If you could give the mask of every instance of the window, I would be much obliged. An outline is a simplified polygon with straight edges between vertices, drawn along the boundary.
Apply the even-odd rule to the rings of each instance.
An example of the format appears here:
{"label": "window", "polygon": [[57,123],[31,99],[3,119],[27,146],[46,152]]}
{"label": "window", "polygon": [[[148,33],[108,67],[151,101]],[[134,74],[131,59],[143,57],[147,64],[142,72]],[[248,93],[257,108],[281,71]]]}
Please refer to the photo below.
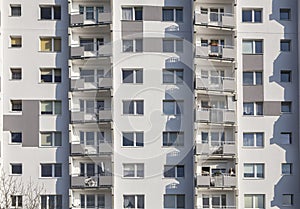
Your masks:
{"label": "window", "polygon": [[60,20],[61,18],[61,6],[50,6],[42,5],[44,6],[40,6],[40,16],[41,20]]}
{"label": "window", "polygon": [[123,205],[124,209],[130,208],[137,209],[144,209],[144,195],[123,195]]}
{"label": "window", "polygon": [[11,80],[21,80],[22,78],[22,69],[20,68],[10,68],[11,74]]}
{"label": "window", "polygon": [[96,194],[98,195],[90,194],[80,194],[80,204],[81,208],[105,208],[105,195],[103,194]]}
{"label": "window", "polygon": [[12,111],[16,111],[17,112],[22,111],[22,100],[11,100],[11,103]]}
{"label": "window", "polygon": [[225,207],[226,209],[226,194],[220,194],[208,195],[204,195],[203,193],[202,198],[203,209],[204,208],[221,208]]}
{"label": "window", "polygon": [[13,208],[17,208],[22,207],[22,201],[23,203],[22,199],[22,195],[11,195],[11,205]]}
{"label": "window", "polygon": [[41,101],[41,114],[44,115],[58,115],[62,113],[61,102],[62,101]]}
{"label": "window", "polygon": [[81,100],[81,99],[79,100],[80,106],[80,112],[84,112],[88,114],[94,114],[100,111],[102,111],[106,109],[105,106],[105,101],[103,100]]}
{"label": "window", "polygon": [[281,166],[281,171],[282,175],[291,175],[292,173],[292,164],[290,163],[282,163]]}
{"label": "window", "polygon": [[184,177],[184,165],[165,165],[164,168],[164,177],[169,178],[177,178]]}
{"label": "window", "polygon": [[247,103],[243,103],[243,115],[263,115],[263,103],[261,102],[245,102]]}
{"label": "window", "polygon": [[11,16],[16,17],[20,17],[21,15],[21,5],[10,5],[11,11]]}
{"label": "window", "polygon": [[182,132],[163,132],[163,146],[183,146],[184,144],[184,133]]}
{"label": "window", "polygon": [[14,163],[12,164],[11,165],[11,174],[20,175],[22,174],[22,164],[20,163],[15,163],[17,164]]}
{"label": "window", "polygon": [[128,147],[143,147],[144,145],[144,133],[142,132],[124,132],[122,133],[123,137],[123,141],[122,145]]}
{"label": "window", "polygon": [[243,72],[243,84],[244,86],[249,85],[262,85],[263,76],[262,72]]}
{"label": "window", "polygon": [[280,135],[280,144],[291,144],[292,142],[292,133],[290,132],[281,132]]}
{"label": "window", "polygon": [[10,47],[14,48],[18,48],[22,47],[22,37],[20,36],[10,36]]}
{"label": "window", "polygon": [[257,208],[264,209],[265,207],[265,195],[261,194],[245,194],[244,197],[244,204],[245,208]]}
{"label": "window", "polygon": [[22,143],[22,132],[11,132],[11,142],[14,143]]}
{"label": "window", "polygon": [[292,104],[291,102],[281,102],[281,113],[290,113],[291,112],[291,108]]}
{"label": "window", "polygon": [[245,163],[244,166],[244,177],[247,178],[264,178],[264,164],[251,164]]}
{"label": "window", "polygon": [[87,132],[80,131],[80,144],[83,145],[96,145],[96,146],[100,145],[102,143],[111,143],[111,138],[105,136],[105,132],[103,131],[99,131],[95,132],[91,131],[85,131]]}
{"label": "window", "polygon": [[142,52],[143,50],[143,40],[141,39],[135,39],[133,40],[123,40],[123,52]]}
{"label": "window", "polygon": [[61,132],[42,132],[40,133],[41,145],[43,147],[51,147],[62,146],[62,136]]}
{"label": "window", "polygon": [[163,103],[163,113],[167,115],[179,115],[183,114],[183,101],[173,100],[164,100]]}
{"label": "window", "polygon": [[86,82],[90,82],[94,83],[95,82],[97,83],[99,78],[105,78],[106,76],[104,74],[104,70],[102,69],[80,69],[80,78],[85,80],[83,81]]}
{"label": "window", "polygon": [[41,83],[57,83],[61,82],[61,69],[59,68],[41,68],[40,71],[40,75]]}
{"label": "window", "polygon": [[280,11],[280,20],[291,20],[291,9],[287,8],[281,8]]}
{"label": "window", "polygon": [[162,18],[163,21],[168,21],[183,22],[183,8],[163,8],[162,13],[163,17]]}
{"label": "window", "polygon": [[291,80],[292,76],[291,78],[291,71],[284,70],[280,72],[280,81],[283,82],[291,82],[292,78]]}
{"label": "window", "polygon": [[262,21],[262,9],[243,9],[242,12],[242,22],[248,22],[257,23],[261,23]]}
{"label": "window", "polygon": [[248,147],[256,147],[260,148],[264,147],[264,133],[243,133],[243,146]]}
{"label": "window", "polygon": [[62,207],[62,195],[41,195],[41,208],[44,209],[61,209]]}
{"label": "window", "polygon": [[128,178],[143,178],[144,176],[144,164],[135,164],[132,163],[128,164],[123,164],[123,177]]}
{"label": "window", "polygon": [[178,194],[174,195],[176,194],[165,194],[164,197],[164,209],[168,209],[170,208],[174,209],[185,208],[185,195]]}
{"label": "window", "polygon": [[61,38],[59,37],[40,37],[40,51],[43,52],[61,52]]}
{"label": "window", "polygon": [[55,164],[41,164],[41,177],[62,177],[62,164],[57,163]]}
{"label": "window", "polygon": [[142,100],[126,100],[128,101],[123,101],[123,114],[132,115],[143,115],[144,113],[144,101]]}
{"label": "window", "polygon": [[143,83],[143,70],[141,69],[122,69],[122,79],[123,83],[134,83],[139,84]]}
{"label": "window", "polygon": [[163,52],[170,52],[168,53],[177,52],[183,52],[183,40],[177,39],[174,40],[170,39],[166,39],[164,40],[163,41]]}
{"label": "window", "polygon": [[280,51],[283,52],[290,52],[291,50],[291,40],[280,40]]}
{"label": "window", "polygon": [[262,54],[263,52],[263,41],[261,40],[243,40],[243,54]]}
{"label": "window", "polygon": [[183,76],[184,78],[184,73],[183,69],[164,69],[163,72],[163,83],[166,84],[182,84],[184,79]]}
{"label": "window", "polygon": [[134,7],[130,8],[122,8],[122,20],[143,20],[143,8],[141,7]]}
{"label": "window", "polygon": [[282,199],[282,205],[285,206],[292,206],[293,204],[293,194],[283,194]]}

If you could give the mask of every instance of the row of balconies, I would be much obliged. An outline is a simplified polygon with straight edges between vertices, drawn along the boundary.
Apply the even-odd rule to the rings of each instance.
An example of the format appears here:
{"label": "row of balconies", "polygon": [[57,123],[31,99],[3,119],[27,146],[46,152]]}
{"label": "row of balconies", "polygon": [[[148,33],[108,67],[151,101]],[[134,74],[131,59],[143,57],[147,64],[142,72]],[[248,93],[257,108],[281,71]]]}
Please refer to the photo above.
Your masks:
{"label": "row of balconies", "polygon": [[201,108],[197,110],[196,111],[195,118],[196,122],[212,123],[223,124],[231,124],[231,125],[235,124],[236,120],[236,118],[235,111],[233,110],[226,109],[208,108]]}

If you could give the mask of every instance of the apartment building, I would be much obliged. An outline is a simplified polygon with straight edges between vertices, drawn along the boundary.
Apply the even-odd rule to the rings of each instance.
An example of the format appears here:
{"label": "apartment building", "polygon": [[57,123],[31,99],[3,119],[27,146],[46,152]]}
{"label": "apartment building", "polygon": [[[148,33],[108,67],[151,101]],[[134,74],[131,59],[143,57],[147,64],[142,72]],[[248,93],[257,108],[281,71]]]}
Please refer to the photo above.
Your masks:
{"label": "apartment building", "polygon": [[[1,82],[1,129],[0,164],[6,176],[22,180],[25,186],[30,180],[46,188],[40,192],[40,209],[115,208],[162,208],[167,209],[184,208],[189,209],[216,208],[299,208],[299,132],[298,29],[298,1],[197,0],[193,1],[155,0],[149,1],[107,0],[87,1],[83,0],[59,1],[48,0],[24,2],[17,0],[6,0],[1,3]],[[19,191],[11,196],[11,208],[26,208],[26,196]]]}

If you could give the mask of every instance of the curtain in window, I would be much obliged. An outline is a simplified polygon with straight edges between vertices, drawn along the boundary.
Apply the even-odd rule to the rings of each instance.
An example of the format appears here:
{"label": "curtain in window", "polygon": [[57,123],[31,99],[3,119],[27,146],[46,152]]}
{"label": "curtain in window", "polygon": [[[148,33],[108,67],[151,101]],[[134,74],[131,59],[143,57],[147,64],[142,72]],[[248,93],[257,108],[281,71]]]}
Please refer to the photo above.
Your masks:
{"label": "curtain in window", "polygon": [[243,114],[246,115],[254,115],[254,104],[252,103],[244,103],[243,108]]}
{"label": "curtain in window", "polygon": [[242,48],[243,46],[243,53],[248,54],[252,54],[253,52],[253,41],[243,41]]}
{"label": "curtain in window", "polygon": [[124,195],[124,208],[135,208],[135,196],[133,195]]}
{"label": "curtain in window", "polygon": [[41,102],[41,113],[44,114],[52,114],[52,108],[53,110],[52,102],[47,102],[47,101],[45,102]]}
{"label": "curtain in window", "polygon": [[133,52],[133,40],[123,40],[123,52]]}
{"label": "curtain in window", "polygon": [[163,9],[163,21],[174,21],[174,10],[172,9]]}
{"label": "curtain in window", "polygon": [[44,69],[42,70],[41,71],[41,82],[52,82],[52,69],[47,70],[49,69]]}
{"label": "curtain in window", "polygon": [[43,51],[52,51],[52,43],[51,38],[41,38],[40,41],[40,50]]}
{"label": "curtain in window", "polygon": [[86,7],[86,20],[94,20],[94,7]]}
{"label": "curtain in window", "polygon": [[133,20],[133,13],[132,8],[122,8],[122,20]]}
{"label": "curtain in window", "polygon": [[254,134],[248,133],[250,134],[245,133],[244,135],[243,133],[243,146],[254,146]]}
{"label": "curtain in window", "polygon": [[41,145],[44,146],[50,146],[54,145],[52,143],[52,134],[50,133],[42,133],[41,136]]}
{"label": "curtain in window", "polygon": [[253,208],[253,199],[252,195],[245,195],[244,198],[244,207],[247,208]]}
{"label": "curtain in window", "polygon": [[254,177],[254,165],[252,164],[245,164],[244,167],[244,177]]}
{"label": "curtain in window", "polygon": [[95,82],[94,77],[94,70],[80,70],[80,78],[83,78],[84,80],[84,82]]}

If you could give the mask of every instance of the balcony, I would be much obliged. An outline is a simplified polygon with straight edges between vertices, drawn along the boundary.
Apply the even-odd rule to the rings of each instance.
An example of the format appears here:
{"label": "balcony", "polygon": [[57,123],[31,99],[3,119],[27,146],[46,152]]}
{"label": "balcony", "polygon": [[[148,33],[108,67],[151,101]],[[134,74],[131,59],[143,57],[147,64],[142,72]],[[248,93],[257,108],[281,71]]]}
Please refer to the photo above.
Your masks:
{"label": "balcony", "polygon": [[111,154],[112,152],[112,144],[110,143],[101,143],[98,145],[91,145],[75,144],[71,144],[71,155],[74,156],[87,156],[100,155],[104,155]]}
{"label": "balcony", "polygon": [[110,108],[104,108],[94,109],[94,108],[92,109],[81,110],[75,109],[76,110],[71,110],[71,123],[75,124],[78,123],[92,123],[111,122],[112,120],[112,112]]}
{"label": "balcony", "polygon": [[88,43],[89,44],[73,45],[70,48],[70,55],[71,59],[93,58],[110,57],[112,54],[112,48],[111,44],[106,44]]}
{"label": "balcony", "polygon": [[73,189],[77,189],[96,188],[108,188],[112,187],[112,175],[108,173],[106,174],[99,174],[92,176],[87,176],[89,177],[83,176],[71,176],[71,188]]}
{"label": "balcony", "polygon": [[197,178],[197,187],[202,187],[219,188],[235,188],[237,184],[236,185],[237,180],[236,176],[231,176],[228,174],[220,174],[222,175],[214,176],[204,176],[198,175]]}
{"label": "balcony", "polygon": [[87,26],[100,25],[104,25],[111,24],[112,22],[112,17],[110,12],[97,12],[96,11],[95,16],[93,12],[92,15],[86,14],[88,13],[80,14],[79,12],[75,12],[70,14],[70,26],[72,27]]}
{"label": "balcony", "polygon": [[196,57],[212,59],[223,60],[231,61],[231,62],[235,60],[235,48],[234,46],[230,46],[222,45],[221,46],[217,45],[211,45],[207,46],[205,45],[199,46],[198,44],[196,47]]}
{"label": "balcony", "polygon": [[197,76],[196,79],[196,89],[205,90],[220,91],[224,91],[233,92],[236,90],[235,83],[235,79],[232,77],[211,76]]}
{"label": "balcony", "polygon": [[211,144],[205,143],[197,143],[196,148],[196,154],[198,155],[202,155],[223,156],[235,156],[236,154],[236,148],[235,141],[226,141],[221,143],[219,142],[218,142],[214,144],[213,143],[212,141]]}
{"label": "balcony", "polygon": [[79,91],[90,90],[107,89],[111,89],[112,87],[112,78],[110,77],[105,77],[87,76],[80,76],[76,77],[71,77],[70,86],[71,84],[71,91]]}
{"label": "balcony", "polygon": [[233,14],[229,13],[224,13],[210,12],[204,11],[206,12],[196,11],[195,14],[195,25],[201,25],[213,27],[219,27],[227,29],[234,29],[235,27],[235,19]]}
{"label": "balcony", "polygon": [[237,209],[236,206],[210,206],[212,207],[208,206],[205,206],[201,207],[196,207],[196,209]]}
{"label": "balcony", "polygon": [[221,124],[233,124],[236,122],[235,115],[235,111],[233,110],[226,109],[208,108],[200,108],[200,109],[196,111],[196,117],[195,115],[196,121],[197,122],[214,123]]}

